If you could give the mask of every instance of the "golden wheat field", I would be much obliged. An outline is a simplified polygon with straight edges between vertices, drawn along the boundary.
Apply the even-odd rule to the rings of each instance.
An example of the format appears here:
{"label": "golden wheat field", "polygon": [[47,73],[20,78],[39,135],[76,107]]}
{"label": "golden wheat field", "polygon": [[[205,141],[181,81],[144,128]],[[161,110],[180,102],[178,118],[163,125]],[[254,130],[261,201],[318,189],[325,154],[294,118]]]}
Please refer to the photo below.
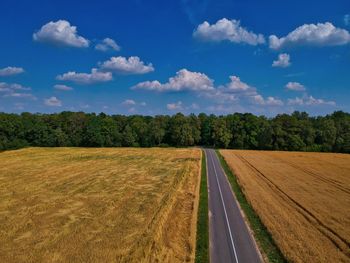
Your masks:
{"label": "golden wheat field", "polygon": [[326,153],[274,152],[264,151],[220,150],[222,155],[235,174],[247,198],[271,234],[284,255],[290,262],[350,262],[350,155]]}
{"label": "golden wheat field", "polygon": [[100,148],[96,149],[82,148],[29,148],[20,150],[0,152],[0,262],[194,262],[195,235],[198,200],[198,186],[201,152],[197,149],[170,149]]}

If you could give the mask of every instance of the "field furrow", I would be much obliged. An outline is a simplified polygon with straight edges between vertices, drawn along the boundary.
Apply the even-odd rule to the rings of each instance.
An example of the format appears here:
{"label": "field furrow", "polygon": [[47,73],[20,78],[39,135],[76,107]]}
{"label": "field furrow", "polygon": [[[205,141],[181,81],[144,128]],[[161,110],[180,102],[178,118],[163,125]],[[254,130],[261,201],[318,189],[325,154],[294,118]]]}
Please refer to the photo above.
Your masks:
{"label": "field furrow", "polygon": [[[246,196],[286,257],[292,262],[350,262],[350,254],[349,239],[350,205],[349,194],[343,190],[349,188],[348,179],[342,180],[350,170],[349,163],[344,166],[344,156],[340,155],[340,162],[336,159],[337,155],[328,154],[328,156],[322,157],[333,161],[338,166],[336,173],[331,170],[323,171],[318,179],[317,167],[315,163],[320,162],[318,158],[312,159],[312,153],[304,153],[222,150],[221,152],[229,165],[233,170]],[[333,176],[343,182],[342,187],[332,181]],[[307,162],[303,163],[304,154]],[[323,162],[322,168],[326,167]],[[308,163],[312,165],[305,167]],[[301,162],[296,163],[300,158]]]}
{"label": "field furrow", "polygon": [[339,249],[346,254],[349,248],[349,242],[339,234],[325,224],[315,215],[300,203],[285,192],[276,184],[260,171],[253,165],[243,157],[236,153],[235,155],[244,163],[252,169],[254,174],[258,176],[263,180],[267,181],[270,186],[273,190],[278,192],[285,201],[286,199],[286,203],[290,205],[303,216],[326,237]]}

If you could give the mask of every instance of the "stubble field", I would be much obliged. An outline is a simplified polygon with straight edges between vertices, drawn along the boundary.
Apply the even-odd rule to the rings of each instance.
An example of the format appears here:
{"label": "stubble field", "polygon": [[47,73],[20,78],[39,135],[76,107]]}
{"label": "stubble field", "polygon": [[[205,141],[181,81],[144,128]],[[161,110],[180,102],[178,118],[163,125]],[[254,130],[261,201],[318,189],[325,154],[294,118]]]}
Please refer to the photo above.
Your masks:
{"label": "stubble field", "polygon": [[350,155],[326,153],[274,152],[264,151],[220,150],[222,155],[235,174],[247,198],[285,256],[290,262],[350,262]]}
{"label": "stubble field", "polygon": [[78,148],[29,148],[0,153],[0,257],[3,262],[193,262],[194,258],[196,219],[196,210],[198,206],[198,186],[201,152],[197,149],[144,149],[122,148],[112,149],[100,148],[96,149]]}

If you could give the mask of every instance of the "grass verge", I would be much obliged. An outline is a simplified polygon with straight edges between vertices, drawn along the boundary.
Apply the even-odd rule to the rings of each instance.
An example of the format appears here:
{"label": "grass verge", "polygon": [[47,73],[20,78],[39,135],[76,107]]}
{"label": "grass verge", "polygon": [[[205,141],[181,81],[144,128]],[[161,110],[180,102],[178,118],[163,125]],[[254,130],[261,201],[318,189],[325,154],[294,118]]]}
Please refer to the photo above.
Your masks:
{"label": "grass verge", "polygon": [[287,261],[273,240],[271,235],[261,221],[259,217],[255,212],[251,205],[247,200],[243,192],[240,187],[236,177],[233,173],[220,153],[218,149],[216,151],[222,166],[227,176],[233,190],[240,205],[240,206],[244,213],[254,234],[255,239],[257,242],[263,253],[267,258],[269,262],[277,263],[288,262]]}
{"label": "grass verge", "polygon": [[197,263],[209,263],[209,239],[208,216],[208,197],[207,182],[206,159],[205,153],[202,149],[201,177],[200,184],[199,206],[198,210],[197,227],[196,245],[195,262]]}

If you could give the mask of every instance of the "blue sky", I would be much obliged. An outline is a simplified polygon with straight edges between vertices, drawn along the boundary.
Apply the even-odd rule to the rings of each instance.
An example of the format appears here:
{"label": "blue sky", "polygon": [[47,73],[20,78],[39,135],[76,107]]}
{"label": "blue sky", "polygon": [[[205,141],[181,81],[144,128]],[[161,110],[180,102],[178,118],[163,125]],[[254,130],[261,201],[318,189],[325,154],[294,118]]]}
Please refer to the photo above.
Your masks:
{"label": "blue sky", "polygon": [[0,9],[1,36],[0,63],[0,111],[11,112],[59,112],[65,110],[119,114],[172,114],[179,111],[186,114],[202,112],[220,114],[239,112],[249,112],[271,116],[280,113],[304,110],[313,115],[324,114],[339,110],[350,111],[350,6],[349,0],[319,1],[261,1],[244,0],[216,1],[212,0],[200,1],[189,0],[171,1],[83,1],[11,1],[3,0]]}

